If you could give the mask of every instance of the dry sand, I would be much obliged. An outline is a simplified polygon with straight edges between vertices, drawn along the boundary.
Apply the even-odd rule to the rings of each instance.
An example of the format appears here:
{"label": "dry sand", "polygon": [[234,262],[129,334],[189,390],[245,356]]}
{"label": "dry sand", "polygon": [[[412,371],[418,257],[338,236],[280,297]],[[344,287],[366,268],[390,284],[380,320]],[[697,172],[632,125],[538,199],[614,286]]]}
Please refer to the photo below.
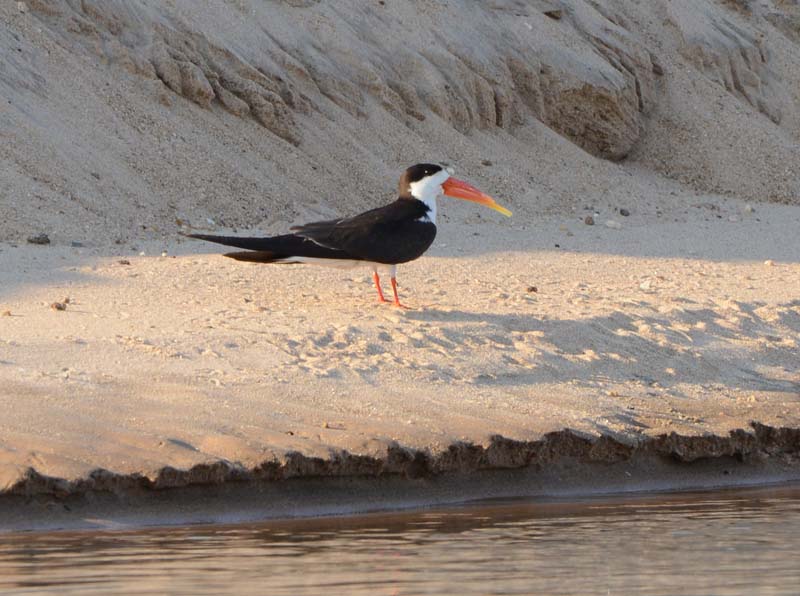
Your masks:
{"label": "dry sand", "polygon": [[[127,493],[129,489],[321,475],[421,477],[532,465],[543,474],[569,457],[586,462],[628,462],[644,453],[685,462],[717,457],[729,474],[730,457],[746,460],[734,482],[800,477],[800,335],[800,32],[796,7],[784,3],[644,2],[494,2],[467,10],[459,3],[258,2],[196,3],[35,2],[0,5],[0,306],[0,493],[67,495],[98,489]],[[516,213],[510,220],[456,201],[441,201],[440,234],[429,255],[400,269],[401,294],[410,311],[376,304],[367,272],[235,263],[216,255],[217,247],[179,237],[190,230],[266,235],[309,220],[350,213],[388,202],[401,168],[421,160],[445,161]],[[638,486],[670,486],[663,463],[644,457],[632,482]],[[684,486],[722,484],[722,466],[694,475]],[[440,491],[434,500],[491,493],[489,480],[469,490]],[[575,489],[611,488],[597,466]],[[552,473],[538,492],[558,491],[558,474]],[[24,239],[45,232],[53,243],[33,246]],[[577,433],[546,442],[565,427]],[[557,3],[560,18],[544,15]]]}
{"label": "dry sand", "polygon": [[[411,311],[375,303],[368,275],[316,268],[241,264],[202,251],[211,247],[193,242],[139,246],[146,256],[68,248],[23,246],[3,248],[2,259],[15,264],[13,275],[2,271],[3,308],[0,368],[4,402],[12,414],[1,421],[3,486],[10,488],[31,468],[46,476],[79,480],[98,467],[120,475],[142,473],[166,486],[187,484],[187,479],[158,476],[164,466],[184,469],[222,459],[248,471],[270,461],[283,462],[291,451],[327,460],[341,451],[383,459],[392,445],[437,454],[462,441],[488,446],[493,435],[526,442],[565,428],[634,445],[666,433],[724,436],[755,421],[778,428],[799,426],[800,257],[794,241],[800,208],[763,205],[750,214],[743,203],[711,197],[677,199],[685,207],[659,216],[638,212],[622,219],[622,229],[585,225],[579,217],[547,219],[522,229],[499,222],[445,226],[432,255],[400,269],[401,290]],[[69,297],[64,312],[49,306]]]}

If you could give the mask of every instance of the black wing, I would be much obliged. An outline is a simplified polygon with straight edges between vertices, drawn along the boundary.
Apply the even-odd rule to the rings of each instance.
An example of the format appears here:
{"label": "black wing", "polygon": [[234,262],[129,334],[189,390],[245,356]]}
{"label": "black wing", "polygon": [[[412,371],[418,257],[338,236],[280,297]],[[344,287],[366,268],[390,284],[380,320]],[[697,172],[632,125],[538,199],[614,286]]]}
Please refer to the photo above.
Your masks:
{"label": "black wing", "polygon": [[399,199],[389,205],[371,210],[349,218],[316,222],[290,228],[296,235],[311,240],[322,247],[345,252],[356,258],[381,263],[394,264],[406,262],[418,258],[431,246],[436,234],[436,226],[424,218],[429,208],[419,200]]}

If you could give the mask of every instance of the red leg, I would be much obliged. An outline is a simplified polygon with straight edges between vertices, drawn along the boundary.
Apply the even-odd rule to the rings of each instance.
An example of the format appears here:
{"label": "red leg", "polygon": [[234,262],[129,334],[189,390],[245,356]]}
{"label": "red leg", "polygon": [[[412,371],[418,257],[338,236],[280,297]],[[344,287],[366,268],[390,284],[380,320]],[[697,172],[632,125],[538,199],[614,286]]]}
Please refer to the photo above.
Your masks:
{"label": "red leg", "polygon": [[377,292],[378,292],[379,302],[383,303],[388,302],[384,297],[381,287],[380,283],[380,279],[376,270],[373,274],[373,279]]}
{"label": "red leg", "polygon": [[400,303],[399,297],[398,295],[396,278],[393,275],[391,278],[391,283],[394,295],[394,305],[401,308],[408,308]]}

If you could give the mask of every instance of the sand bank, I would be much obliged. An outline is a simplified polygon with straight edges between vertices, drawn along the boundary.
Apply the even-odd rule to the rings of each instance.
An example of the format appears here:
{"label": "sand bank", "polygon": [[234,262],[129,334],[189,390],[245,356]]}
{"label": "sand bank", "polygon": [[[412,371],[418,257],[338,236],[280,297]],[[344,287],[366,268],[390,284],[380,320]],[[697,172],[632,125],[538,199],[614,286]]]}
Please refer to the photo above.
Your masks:
{"label": "sand bank", "polygon": [[[678,198],[672,211],[597,216],[622,222],[622,229],[584,223],[582,213],[504,229],[498,223],[446,224],[432,255],[401,269],[400,281],[409,312],[375,303],[368,274],[299,267],[272,267],[238,263],[204,252],[212,247],[187,242],[138,246],[111,256],[101,249],[43,246],[3,246],[3,292],[0,345],[0,384],[8,414],[1,422],[3,488],[13,494],[65,499],[105,490],[126,502],[127,495],[169,488],[230,483],[236,492],[267,481],[318,477],[308,499],[328,481],[390,483],[389,496],[406,478],[409,503],[420,478],[447,486],[454,474],[472,488],[450,494],[448,500],[476,497],[493,482],[469,481],[468,474],[506,468],[506,493],[558,492],[565,488],[554,471],[568,461],[587,466],[587,481],[566,484],[577,490],[626,488],[617,481],[607,483],[599,468],[618,478],[636,458],[654,465],[634,485],[669,487],[668,477],[689,474],[683,487],[735,482],[741,465],[742,480],[798,478],[800,380],[798,371],[800,260],[794,239],[800,216],[797,207],[761,205],[752,213],[743,202],[717,197]],[[704,478],[689,463],[709,458],[714,475]],[[361,502],[351,497],[325,502],[325,511]],[[657,459],[685,462],[685,471],[672,470]],[[288,513],[265,500],[263,513]],[[51,303],[68,299],[65,310],[53,310]]]}
{"label": "sand bank", "polygon": [[[237,1],[223,3],[30,1],[0,4],[0,359],[0,491],[26,520],[69,502],[73,521],[87,519],[93,503],[103,502],[107,514],[172,498],[180,509],[220,493],[218,511],[241,497],[264,515],[290,514],[257,495],[287,489],[298,511],[361,510],[354,503],[442,502],[491,495],[497,474],[508,494],[627,489],[625,472],[637,461],[635,486],[679,484],[679,474],[700,470],[685,487],[797,477],[800,339],[800,42],[797,8],[784,3],[558,1],[493,3]],[[424,160],[444,162],[515,212],[511,220],[452,201],[440,204],[440,234],[429,256],[400,269],[406,312],[375,304],[367,273],[248,265],[224,260],[202,243],[182,241],[180,232],[272,233],[309,220],[355,213],[392,200],[395,181],[405,166]],[[337,483],[362,488],[315,505]],[[556,472],[571,461],[581,482],[571,484]]]}

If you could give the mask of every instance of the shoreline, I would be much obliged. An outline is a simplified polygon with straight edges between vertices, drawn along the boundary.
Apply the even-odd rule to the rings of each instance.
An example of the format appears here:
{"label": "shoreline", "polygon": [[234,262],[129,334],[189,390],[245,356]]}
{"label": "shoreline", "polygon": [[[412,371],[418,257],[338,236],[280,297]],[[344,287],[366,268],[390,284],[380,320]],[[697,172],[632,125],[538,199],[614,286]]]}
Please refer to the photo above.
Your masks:
{"label": "shoreline", "polygon": [[[752,433],[737,429],[728,436],[696,437],[669,435],[643,441],[640,446],[627,446],[606,435],[592,439],[567,431],[550,433],[539,442],[511,442],[496,438],[488,449],[472,445],[453,446],[435,458],[403,450],[411,458],[394,457],[393,470],[387,462],[372,462],[371,475],[368,458],[356,456],[348,467],[346,458],[303,458],[298,453],[281,466],[259,476],[227,465],[206,465],[204,479],[198,470],[163,472],[154,480],[118,476],[105,472],[73,483],[32,474],[0,496],[0,533],[29,531],[131,529],[158,526],[216,524],[353,515],[465,504],[478,500],[518,498],[577,499],[605,495],[653,493],[773,485],[800,481],[800,429],[776,429],[755,424]],[[512,468],[513,456],[529,458]],[[504,449],[506,469],[496,456]],[[223,467],[230,471],[228,477],[218,476]]]}

